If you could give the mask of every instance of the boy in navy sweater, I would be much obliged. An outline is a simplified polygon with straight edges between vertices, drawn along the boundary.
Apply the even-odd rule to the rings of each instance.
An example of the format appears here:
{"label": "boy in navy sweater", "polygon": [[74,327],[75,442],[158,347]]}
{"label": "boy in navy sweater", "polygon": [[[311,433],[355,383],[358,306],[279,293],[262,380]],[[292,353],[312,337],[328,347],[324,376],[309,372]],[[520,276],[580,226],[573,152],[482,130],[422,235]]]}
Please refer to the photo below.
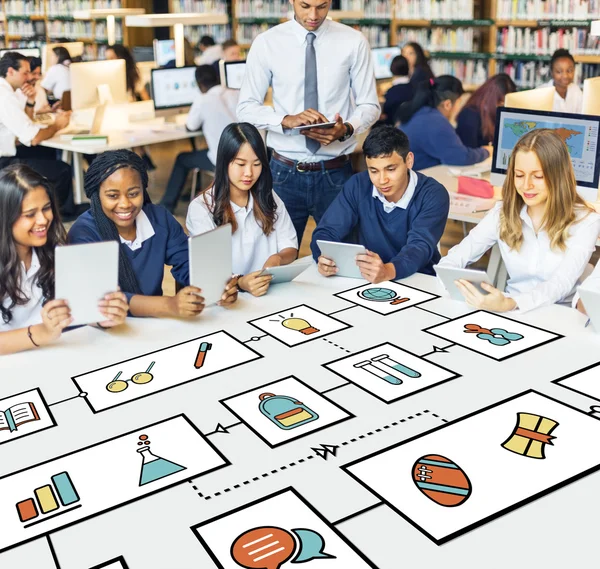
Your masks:
{"label": "boy in navy sweater", "polygon": [[321,255],[317,243],[318,239],[337,242],[352,241],[363,245],[368,251],[366,255],[357,255],[356,261],[364,278],[374,284],[389,280],[405,278],[417,272],[434,275],[433,265],[441,259],[437,245],[443,233],[449,210],[449,195],[445,188],[433,179],[413,171],[414,155],[409,149],[409,140],[403,132],[391,126],[383,126],[373,130],[364,142],[363,149],[367,165],[367,171],[354,175],[345,185],[342,191],[327,210],[313,233],[311,247],[319,272],[325,276],[334,276],[338,270],[333,261]]}

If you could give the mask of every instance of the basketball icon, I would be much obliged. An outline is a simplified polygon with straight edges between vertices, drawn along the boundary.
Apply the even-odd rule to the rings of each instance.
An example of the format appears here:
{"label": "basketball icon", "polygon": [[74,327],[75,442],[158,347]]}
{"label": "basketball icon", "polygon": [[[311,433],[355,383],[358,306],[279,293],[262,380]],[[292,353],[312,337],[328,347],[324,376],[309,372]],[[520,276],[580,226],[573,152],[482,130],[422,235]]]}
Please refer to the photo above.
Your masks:
{"label": "basketball icon", "polygon": [[411,299],[405,297],[397,298],[398,294],[394,290],[381,287],[373,287],[371,288],[364,289],[358,292],[358,296],[366,300],[377,302],[389,302],[394,305],[402,303]]}
{"label": "basketball icon", "polygon": [[420,458],[414,465],[412,470],[413,480],[418,489],[430,499],[441,506],[452,507],[460,505],[468,499],[472,491],[471,483],[465,472],[455,463],[445,457],[438,455],[427,455]]}

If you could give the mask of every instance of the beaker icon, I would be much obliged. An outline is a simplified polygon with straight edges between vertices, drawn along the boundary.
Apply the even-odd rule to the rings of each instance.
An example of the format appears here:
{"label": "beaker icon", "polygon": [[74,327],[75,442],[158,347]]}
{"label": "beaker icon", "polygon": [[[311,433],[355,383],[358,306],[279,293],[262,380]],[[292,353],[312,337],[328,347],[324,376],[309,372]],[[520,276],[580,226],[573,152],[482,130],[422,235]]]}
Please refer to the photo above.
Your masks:
{"label": "beaker icon", "polygon": [[[147,484],[166,477],[186,469],[185,467],[158,456],[152,453],[148,445],[143,448],[137,449],[142,458],[142,462],[139,486]],[[141,435],[140,440],[144,437],[147,439],[146,435]],[[150,444],[148,441],[142,444]]]}

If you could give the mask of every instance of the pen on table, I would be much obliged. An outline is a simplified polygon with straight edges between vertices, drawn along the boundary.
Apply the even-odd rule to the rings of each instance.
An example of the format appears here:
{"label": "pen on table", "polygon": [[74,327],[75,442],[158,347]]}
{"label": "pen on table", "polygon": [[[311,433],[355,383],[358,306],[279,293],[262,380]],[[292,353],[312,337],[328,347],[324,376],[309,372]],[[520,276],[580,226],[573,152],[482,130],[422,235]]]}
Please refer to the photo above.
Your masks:
{"label": "pen on table", "polygon": [[592,319],[588,318],[585,324],[584,328],[587,328],[591,321],[591,320]]}
{"label": "pen on table", "polygon": [[199,348],[194,366],[197,369],[201,368],[204,364],[205,359],[207,351],[212,348],[212,343],[202,342]]}

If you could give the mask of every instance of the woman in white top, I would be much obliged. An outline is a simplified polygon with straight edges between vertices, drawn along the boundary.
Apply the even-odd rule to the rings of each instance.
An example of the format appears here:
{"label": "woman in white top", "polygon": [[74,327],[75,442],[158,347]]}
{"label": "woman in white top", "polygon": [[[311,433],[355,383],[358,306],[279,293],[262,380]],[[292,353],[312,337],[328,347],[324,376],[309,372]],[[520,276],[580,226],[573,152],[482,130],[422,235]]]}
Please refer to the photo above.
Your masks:
{"label": "woman in white top", "polygon": [[580,87],[574,82],[575,78],[575,60],[568,50],[564,49],[557,49],[552,56],[550,65],[552,80],[546,85],[555,87],[553,111],[571,113],[582,113],[583,101],[583,93]]}
{"label": "woman in white top", "polygon": [[567,146],[553,129],[541,129],[532,131],[521,138],[512,152],[503,189],[503,201],[495,206],[461,243],[452,248],[441,262],[441,266],[463,268],[476,261],[497,242],[510,279],[505,293],[487,284],[481,285],[489,294],[482,294],[467,280],[455,281],[467,303],[477,308],[500,312],[519,309],[523,312],[542,306],[571,300],[578,280],[582,275],[593,252],[600,228],[600,217],[576,194],[576,182]]}
{"label": "woman in white top", "polygon": [[69,66],[71,62],[68,50],[62,46],[52,48],[51,62],[51,66],[47,71],[40,85],[45,89],[47,93],[51,93],[56,99],[60,101],[65,91],[71,91],[71,86],[70,71]]}
{"label": "woman in white top", "polygon": [[[67,303],[63,300],[51,300],[54,293],[54,248],[65,243],[66,235],[59,218],[53,190],[46,179],[24,164],[14,164],[3,169],[0,174],[0,354],[8,354],[44,346],[57,340],[63,331],[72,321]],[[124,323],[128,308],[125,294],[115,291],[99,302],[99,308],[107,320],[98,324],[102,327],[112,327]]]}
{"label": "woman in white top", "polygon": [[189,206],[186,223],[190,235],[197,235],[231,222],[233,235],[232,247],[233,271],[242,275],[238,281],[238,288],[257,296],[265,295],[269,287],[272,276],[259,276],[263,268],[289,264],[296,259],[298,248],[296,233],[290,217],[282,201],[272,190],[272,178],[265,146],[258,130],[248,123],[231,123],[223,130],[217,151],[215,180],[213,185],[198,196]]}

